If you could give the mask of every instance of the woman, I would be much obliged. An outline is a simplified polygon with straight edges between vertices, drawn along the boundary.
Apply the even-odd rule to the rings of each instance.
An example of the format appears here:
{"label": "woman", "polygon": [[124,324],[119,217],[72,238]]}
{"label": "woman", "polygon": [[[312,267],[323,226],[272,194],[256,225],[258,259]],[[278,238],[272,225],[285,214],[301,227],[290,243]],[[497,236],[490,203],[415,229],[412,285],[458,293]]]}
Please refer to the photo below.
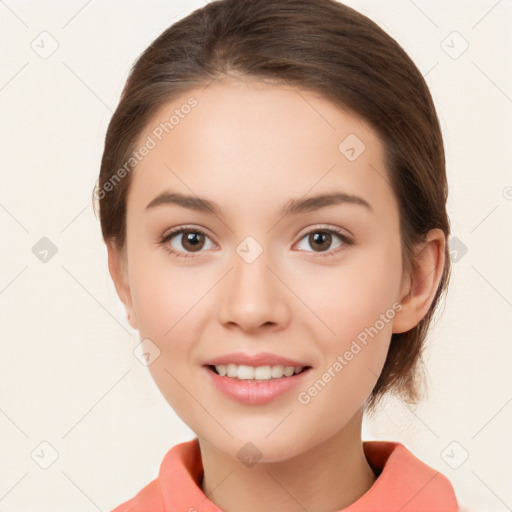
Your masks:
{"label": "woman", "polygon": [[375,414],[380,398],[394,392],[413,404],[419,397],[418,373],[428,326],[449,280],[447,188],[443,142],[433,101],[421,73],[398,44],[373,21],[334,0],[223,0],[212,2],[169,27],[145,50],[134,65],[107,132],[98,186],[95,190],[111,274],[132,326],[140,332],[141,351],[163,396],[198,437],[173,447],[164,457],[158,478],[113,511],[265,511],[458,511],[454,489],[446,477],[419,460],[399,442],[361,441],[362,413]]}

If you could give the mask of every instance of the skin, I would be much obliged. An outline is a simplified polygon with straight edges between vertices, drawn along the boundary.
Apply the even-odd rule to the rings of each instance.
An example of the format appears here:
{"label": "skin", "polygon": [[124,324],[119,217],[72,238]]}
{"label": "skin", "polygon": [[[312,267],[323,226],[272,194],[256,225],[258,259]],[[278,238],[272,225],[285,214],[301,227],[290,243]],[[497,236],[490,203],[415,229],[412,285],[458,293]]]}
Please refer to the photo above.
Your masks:
{"label": "skin", "polygon": [[[434,229],[417,249],[417,260],[410,275],[402,271],[398,205],[385,175],[383,146],[369,125],[314,93],[261,81],[231,77],[190,91],[162,107],[138,140],[142,141],[192,95],[199,103],[134,169],[127,204],[127,244],[123,253],[108,244],[109,268],[118,293],[127,310],[130,324],[159,348],[160,356],[148,367],[153,378],[171,407],[198,436],[204,468],[201,489],[223,511],[261,512],[266,510],[325,512],[346,508],[370,489],[376,478],[363,453],[361,434],[363,406],[384,365],[392,333],[410,330],[425,316],[434,297],[444,263],[444,234]],[[265,351],[306,362],[313,367],[306,384],[266,404],[252,405],[236,402],[209,384],[203,365],[207,359],[236,351],[255,353]],[[373,326],[380,315],[400,302],[402,309],[308,404],[301,404],[296,396],[321,377],[365,327]],[[371,204],[371,209],[355,204],[339,204],[285,218],[279,217],[279,210],[292,199],[336,190],[359,196]],[[221,216],[168,204],[145,211],[146,204],[165,190],[204,197],[220,205]],[[208,235],[192,247],[181,233],[163,245],[157,244],[170,228],[182,226],[203,231]],[[348,134],[354,134],[367,146],[355,161],[349,161],[337,148]],[[253,236],[264,252],[250,264],[235,251],[246,236]],[[337,235],[317,246],[308,234],[336,227],[356,242],[346,246]],[[260,461],[248,468],[236,454],[250,440],[261,453]],[[184,258],[169,253],[165,246],[192,257]]]}

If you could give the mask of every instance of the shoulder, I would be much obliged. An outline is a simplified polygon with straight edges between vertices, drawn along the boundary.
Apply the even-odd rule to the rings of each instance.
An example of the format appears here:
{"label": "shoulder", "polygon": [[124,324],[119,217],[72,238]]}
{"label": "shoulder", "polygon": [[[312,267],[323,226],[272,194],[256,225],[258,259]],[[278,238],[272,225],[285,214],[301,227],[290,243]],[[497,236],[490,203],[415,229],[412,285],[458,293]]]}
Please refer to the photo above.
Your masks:
{"label": "shoulder", "polygon": [[418,458],[401,443],[388,441],[365,441],[363,444],[366,457],[373,468],[381,471],[373,486],[360,500],[353,505],[351,512],[357,512],[365,510],[397,510],[421,512],[458,512],[459,510],[454,490],[448,478],[440,472],[426,464]]}
{"label": "shoulder", "polygon": [[198,490],[197,481],[202,471],[202,465],[197,437],[195,439],[175,445],[166,453],[161,463],[158,476],[148,484],[133,497],[116,507],[110,512],[165,512],[170,506],[174,507],[176,501],[187,496],[192,492]]}

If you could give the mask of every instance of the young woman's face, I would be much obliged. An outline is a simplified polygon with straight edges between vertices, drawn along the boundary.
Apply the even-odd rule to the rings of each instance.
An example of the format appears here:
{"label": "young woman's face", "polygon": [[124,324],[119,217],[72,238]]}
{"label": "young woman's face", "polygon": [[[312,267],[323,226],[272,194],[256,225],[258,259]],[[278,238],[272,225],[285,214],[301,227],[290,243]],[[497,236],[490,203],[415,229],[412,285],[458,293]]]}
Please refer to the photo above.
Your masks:
{"label": "young woman's face", "polygon": [[[284,86],[233,80],[190,91],[161,110],[138,140],[148,148],[134,170],[127,203],[127,305],[132,323],[151,354],[149,369],[164,397],[188,426],[204,440],[234,458],[245,443],[251,441],[262,454],[262,460],[282,460],[304,452],[340,432],[360,412],[383,367],[403,291],[398,207],[386,174],[382,144],[365,122],[344,112],[318,95]],[[283,357],[307,369],[304,373],[257,383],[215,375],[207,365],[212,359],[227,363],[234,352],[263,358],[251,366],[276,366]],[[187,229],[160,243],[172,229]],[[172,194],[191,197],[173,203]],[[199,198],[214,206],[210,212]],[[308,199],[326,195],[330,200]],[[259,378],[268,370],[257,370]]]}

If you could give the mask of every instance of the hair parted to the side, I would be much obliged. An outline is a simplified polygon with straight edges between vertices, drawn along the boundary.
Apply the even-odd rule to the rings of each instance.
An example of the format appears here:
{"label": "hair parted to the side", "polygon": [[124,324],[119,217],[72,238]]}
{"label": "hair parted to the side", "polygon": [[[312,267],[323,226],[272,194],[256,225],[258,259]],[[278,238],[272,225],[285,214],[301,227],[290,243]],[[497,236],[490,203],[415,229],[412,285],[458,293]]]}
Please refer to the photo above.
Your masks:
{"label": "hair parted to the side", "polygon": [[[450,229],[446,206],[448,192],[442,135],[433,100],[423,76],[399,44],[373,21],[349,7],[333,0],[218,0],[211,2],[170,26],[138,57],[131,70],[117,107],[108,126],[98,182],[93,192],[93,202],[98,201],[103,239],[124,253],[126,237],[126,206],[131,177],[125,166],[150,120],[163,105],[189,90],[231,74],[275,82],[318,93],[344,110],[360,116],[374,129],[386,151],[385,172],[399,204],[404,271],[413,266],[413,245],[422,241],[429,230],[440,227],[448,240]],[[444,268],[440,284],[428,314],[416,327],[407,332],[393,335],[383,370],[365,404],[365,412],[374,413],[378,402],[386,393],[394,393],[410,404],[418,403],[424,382],[419,373],[424,370],[421,356],[429,326],[448,284],[450,273],[449,249],[446,243]],[[111,187],[105,187],[123,165],[125,169],[124,177]]]}

